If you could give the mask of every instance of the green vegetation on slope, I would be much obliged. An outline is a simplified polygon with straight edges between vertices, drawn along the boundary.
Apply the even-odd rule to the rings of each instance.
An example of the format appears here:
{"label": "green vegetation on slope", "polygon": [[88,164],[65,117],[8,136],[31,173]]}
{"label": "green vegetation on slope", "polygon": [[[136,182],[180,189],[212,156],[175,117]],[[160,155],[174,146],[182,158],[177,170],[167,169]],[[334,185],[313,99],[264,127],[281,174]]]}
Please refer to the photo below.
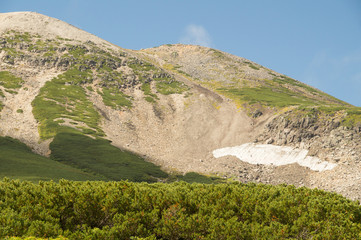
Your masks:
{"label": "green vegetation on slope", "polygon": [[227,87],[229,88],[218,88],[217,91],[225,96],[230,98],[237,102],[240,107],[243,104],[247,104],[250,106],[259,104],[271,107],[282,108],[292,106],[298,106],[298,111],[302,111],[305,115],[314,113],[317,110],[319,115],[334,115],[338,112],[345,112],[344,117],[342,121],[342,125],[351,128],[355,126],[361,125],[361,108],[352,106],[348,104],[343,105],[339,104],[326,102],[306,97],[302,94],[297,92],[293,92],[286,88],[274,89],[270,87],[263,87],[251,88],[247,87],[239,88]]}
{"label": "green vegetation on slope", "polygon": [[167,182],[182,181],[189,183],[197,183],[208,184],[225,183],[225,180],[218,177],[213,177],[205,176],[195,172],[189,172],[184,175],[178,175],[178,174],[170,176],[170,177]]}
{"label": "green vegetation on slope", "polygon": [[13,37],[8,39],[9,43],[13,44],[14,43],[30,42],[31,40],[31,36],[29,32],[20,33],[14,30],[11,30],[7,32],[7,34],[11,34],[12,36]]}
{"label": "green vegetation on slope", "polygon": [[[243,87],[237,86],[218,87],[214,90],[232,99],[240,105],[245,104],[251,105],[255,104],[259,104],[270,107],[281,108],[291,106],[298,106],[299,108],[312,107],[323,107],[325,106],[330,109],[336,106],[347,108],[352,106],[333,97],[295,80],[285,76],[281,76],[270,80],[264,80],[264,84],[252,87],[242,86]],[[212,84],[216,86],[220,84]]]}
{"label": "green vegetation on slope", "polygon": [[[14,90],[21,88],[24,82],[21,78],[17,77],[11,73],[7,71],[0,71],[0,87],[1,85],[4,89],[6,91],[10,93],[14,94],[18,93]],[[0,111],[3,109],[4,105],[0,99]],[[0,97],[5,97],[5,96],[2,90],[0,88]]]}
{"label": "green vegetation on slope", "polygon": [[50,159],[34,153],[23,143],[15,139],[8,137],[0,137],[0,178],[7,177],[13,179],[25,180],[34,182],[51,180],[56,181],[64,179],[80,181],[97,180],[109,181],[114,180],[122,180],[154,182],[161,178],[163,181],[170,182],[182,180],[187,182],[212,183],[220,182],[220,179],[213,177],[208,177],[195,173],[188,173],[185,175],[169,175],[161,170],[158,166],[144,160],[135,154],[122,150],[110,145],[109,141],[101,139],[97,140],[78,134],[61,133],[56,136],[51,146],[52,153]]}
{"label": "green vegetation on slope", "polygon": [[161,80],[156,82],[156,87],[158,92],[164,95],[177,94],[181,94],[189,89],[186,85],[180,82],[176,81],[168,81],[163,79]]}
{"label": "green vegetation on slope", "polygon": [[178,81],[174,79],[174,77],[168,74],[163,70],[156,67],[152,64],[133,59],[133,61],[127,65],[133,69],[134,73],[138,76],[139,80],[143,83],[142,89],[147,96],[146,100],[150,102],[157,100],[156,95],[151,94],[150,86],[146,86],[150,83],[145,80],[153,79],[156,83],[155,87],[157,91],[161,94],[165,95],[176,94],[181,94],[189,89],[189,87],[183,83]]}
{"label": "green vegetation on slope", "polygon": [[35,182],[42,180],[52,180],[57,181],[61,179],[65,179],[82,181],[89,180],[103,180],[103,178],[95,177],[95,176],[84,172],[80,170],[67,165],[62,164],[34,153],[23,143],[9,137],[0,137],[0,177],[2,178],[6,176],[13,179],[29,180]]}
{"label": "green vegetation on slope", "polygon": [[[125,88],[131,87],[151,81],[160,81],[156,86],[161,94],[183,93],[186,89],[184,85],[177,81],[170,75],[146,61],[131,57],[127,53],[110,49],[104,50],[100,48],[90,41],[82,44],[76,41],[72,41],[59,37],[55,39],[42,39],[41,36],[13,31],[7,31],[0,39],[9,44],[0,50],[6,53],[6,61],[13,65],[17,59],[26,57],[30,59],[42,57],[41,62],[46,65],[51,65],[55,62],[63,68],[69,68],[67,72],[61,77],[65,78],[72,77],[74,78],[64,82],[65,84],[74,85],[85,87],[84,85],[90,83],[94,80],[98,80],[95,88],[102,97],[105,104],[116,110],[124,108],[130,108],[132,105],[132,99],[121,91]],[[133,71],[133,76],[130,76],[119,68],[123,65],[130,67]],[[149,95],[145,97],[147,101],[154,102],[158,99]],[[25,45],[20,47],[16,46],[21,44]],[[99,130],[93,129],[100,134]],[[55,134],[50,134],[47,138]]]}
{"label": "green vegetation on slope", "polygon": [[115,87],[110,87],[112,88],[104,88],[103,87],[102,92],[98,91],[98,95],[99,93],[102,97],[104,104],[113,108],[114,109],[119,110],[123,108],[124,107],[130,108],[132,105],[131,99],[133,99],[129,96],[128,96]]}
{"label": "green vegetation on slope", "polygon": [[[28,46],[27,50],[38,55],[42,54],[44,62],[51,64],[52,61],[56,61],[63,67],[68,68],[66,72],[47,82],[33,102],[33,113],[35,117],[40,123],[39,128],[39,132],[42,139],[48,139],[53,137],[59,132],[79,130],[86,134],[96,137],[105,135],[99,126],[100,116],[89,100],[85,90],[90,88],[91,83],[96,92],[102,97],[104,104],[116,110],[132,107],[132,98],[124,93],[123,89],[136,86],[138,84],[145,84],[150,81],[157,81],[156,87],[159,92],[166,95],[176,93],[181,93],[188,89],[185,85],[177,81],[170,75],[150,63],[131,57],[127,58],[127,54],[123,52],[105,51],[98,47],[93,42],[88,42],[84,44],[73,44],[61,42],[66,40],[59,38],[55,40],[48,39],[45,41],[38,36],[26,34],[23,36],[16,32],[9,32],[3,36],[3,40],[26,38]],[[155,102],[159,99],[154,94],[147,92],[146,101]],[[120,67],[125,64],[133,70],[133,76],[123,72]],[[23,56],[30,53],[23,50],[19,50]],[[12,51],[19,49],[11,45],[9,49]],[[51,56],[44,56],[50,52],[52,52]],[[69,125],[69,122],[78,123]],[[14,55],[14,60],[18,56]],[[56,60],[53,57],[57,56]]]}
{"label": "green vegetation on slope", "polygon": [[159,99],[157,95],[153,93],[152,94],[150,83],[143,83],[141,87],[142,92],[143,90],[144,95],[146,95],[145,100],[151,103],[155,103],[157,99],[158,100]]}
{"label": "green vegetation on slope", "polygon": [[53,141],[50,145],[51,153],[51,158],[62,163],[67,164],[85,171],[99,175],[104,177],[108,180],[123,180],[127,179],[131,181],[143,181],[152,182],[157,181],[158,178],[166,178],[168,175],[157,166],[152,163],[146,161],[139,156],[126,151],[123,151],[111,145],[109,141],[102,139],[93,139],[83,135],[72,133],[58,133],[55,137]]}
{"label": "green vegetation on slope", "polygon": [[29,237],[13,237],[5,238],[5,240],[67,240],[69,239],[61,236],[58,237],[52,238],[45,238]]}
{"label": "green vegetation on slope", "polygon": [[255,65],[250,62],[245,62],[249,67],[255,70],[259,70],[261,68]]}
{"label": "green vegetation on slope", "polygon": [[0,71],[0,86],[2,86],[6,89],[17,89],[21,87],[24,82],[21,78],[15,76],[11,73],[7,71]]}
{"label": "green vegetation on slope", "polygon": [[32,103],[34,116],[39,122],[39,132],[42,139],[46,139],[54,137],[57,133],[65,131],[71,131],[71,128],[60,124],[64,122],[64,119],[68,119],[74,121],[84,123],[87,127],[74,126],[74,129],[82,130],[85,134],[90,134],[94,136],[103,136],[104,134],[98,125],[100,120],[100,114],[95,109],[93,105],[89,100],[83,87],[79,86],[80,83],[86,81],[91,81],[91,76],[88,71],[82,72],[76,69],[71,69],[46,83],[41,89],[39,94]]}
{"label": "green vegetation on slope", "polygon": [[0,185],[0,237],[15,236],[55,237],[62,236],[71,239],[131,239],[137,237],[152,239],[359,239],[361,231],[361,208],[358,202],[350,201],[339,195],[315,189],[299,188],[292,186],[280,186],[233,183],[212,185],[179,183],[167,184],[154,184],[121,182],[79,182],[61,181],[57,184],[53,182],[34,183],[5,180]]}
{"label": "green vegetation on slope", "polygon": [[[1,89],[0,90],[0,98],[6,97],[5,96]],[[4,105],[0,99],[0,111],[3,109]]]}
{"label": "green vegetation on slope", "polygon": [[286,89],[278,90],[274,90],[268,87],[250,88],[245,87],[243,88],[218,88],[217,91],[218,91],[226,96],[229,96],[233,98],[236,98],[251,105],[258,103],[264,104],[268,106],[275,107],[300,106],[304,107],[307,106],[314,106],[316,102],[305,97],[300,94],[290,91]]}
{"label": "green vegetation on slope", "polygon": [[355,107],[351,108],[346,108],[346,112],[347,114],[345,118],[343,120],[342,125],[348,127],[348,128],[352,128],[352,127],[356,126],[361,128],[361,107]]}
{"label": "green vegetation on slope", "polygon": [[[351,128],[361,126],[361,108],[355,107],[347,103],[308,85],[284,75],[278,74],[276,72],[244,59],[234,57],[218,50],[205,48],[197,48],[192,52],[185,54],[177,54],[183,51],[183,45],[170,45],[166,48],[148,49],[143,52],[155,55],[166,60],[162,67],[175,73],[179,73],[186,78],[212,90],[234,101],[238,108],[244,108],[251,116],[255,109],[264,110],[262,109],[271,108],[276,111],[291,107],[292,109],[303,110],[305,114],[315,108],[320,110],[329,115],[340,114],[345,113],[342,125]],[[193,56],[195,61],[191,62],[189,61]]]}

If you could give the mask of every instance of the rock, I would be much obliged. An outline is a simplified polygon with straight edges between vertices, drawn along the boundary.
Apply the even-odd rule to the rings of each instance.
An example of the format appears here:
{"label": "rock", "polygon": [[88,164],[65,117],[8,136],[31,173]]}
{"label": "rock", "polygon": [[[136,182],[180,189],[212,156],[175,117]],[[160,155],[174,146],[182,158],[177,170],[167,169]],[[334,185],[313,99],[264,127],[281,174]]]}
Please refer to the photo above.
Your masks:
{"label": "rock", "polygon": [[266,140],[266,144],[270,144],[274,143],[274,139],[272,138],[268,138],[270,139]]}
{"label": "rock", "polygon": [[262,116],[264,114],[258,109],[252,113],[252,117],[255,118]]}

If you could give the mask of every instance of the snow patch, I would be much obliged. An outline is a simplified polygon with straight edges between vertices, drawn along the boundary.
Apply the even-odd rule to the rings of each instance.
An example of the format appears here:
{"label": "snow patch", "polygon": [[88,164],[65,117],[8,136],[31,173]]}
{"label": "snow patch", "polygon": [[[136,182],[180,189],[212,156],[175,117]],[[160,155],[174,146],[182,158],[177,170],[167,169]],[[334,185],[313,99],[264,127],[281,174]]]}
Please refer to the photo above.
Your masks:
{"label": "snow patch", "polygon": [[233,147],[229,147],[217,149],[213,151],[213,156],[216,158],[227,156],[234,156],[238,158],[242,161],[247,162],[251,164],[259,164],[272,165],[278,166],[296,163],[302,166],[307,167],[314,171],[321,171],[330,170],[337,166],[337,164],[323,161],[316,157],[307,156],[309,150],[300,149],[284,146],[280,146],[261,144],[247,143],[242,145]]}

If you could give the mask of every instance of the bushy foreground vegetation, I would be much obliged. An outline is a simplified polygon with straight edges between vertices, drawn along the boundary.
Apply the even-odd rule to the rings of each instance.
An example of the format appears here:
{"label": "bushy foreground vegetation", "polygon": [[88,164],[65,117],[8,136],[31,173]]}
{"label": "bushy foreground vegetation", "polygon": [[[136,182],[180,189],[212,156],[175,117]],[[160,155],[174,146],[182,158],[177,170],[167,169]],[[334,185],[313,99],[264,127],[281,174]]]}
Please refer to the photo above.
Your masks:
{"label": "bushy foreground vegetation", "polygon": [[164,184],[133,183],[124,181],[116,182],[74,182],[63,180],[58,183],[50,182],[42,182],[36,184],[5,179],[0,184],[0,237],[63,237],[71,239],[138,239],[135,237],[150,239],[309,239],[359,239],[361,230],[361,208],[358,202],[353,202],[341,196],[315,189],[299,188],[284,185],[278,186],[234,183],[230,184],[190,184],[183,182]]}

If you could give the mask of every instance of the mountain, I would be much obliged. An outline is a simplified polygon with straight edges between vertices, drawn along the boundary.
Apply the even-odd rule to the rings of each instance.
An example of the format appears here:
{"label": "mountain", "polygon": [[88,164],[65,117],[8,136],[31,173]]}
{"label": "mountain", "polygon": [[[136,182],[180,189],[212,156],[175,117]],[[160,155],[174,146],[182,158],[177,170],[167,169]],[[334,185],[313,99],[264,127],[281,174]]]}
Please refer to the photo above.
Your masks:
{"label": "mountain", "polygon": [[[243,181],[249,181],[275,184],[282,183],[321,188],[340,193],[348,197],[361,199],[360,189],[361,133],[361,109],[333,97],[317,89],[246,59],[206,47],[179,44],[169,45],[136,51],[121,48],[64,22],[33,12],[0,13],[0,135],[4,140],[27,145],[39,158],[66,166],[67,171],[81,171],[82,177],[91,174],[93,178],[107,180],[129,179],[136,181],[154,181],[165,178],[172,172],[195,172]],[[2,156],[0,160],[9,162],[10,157]],[[43,178],[40,173],[34,180]]]}

